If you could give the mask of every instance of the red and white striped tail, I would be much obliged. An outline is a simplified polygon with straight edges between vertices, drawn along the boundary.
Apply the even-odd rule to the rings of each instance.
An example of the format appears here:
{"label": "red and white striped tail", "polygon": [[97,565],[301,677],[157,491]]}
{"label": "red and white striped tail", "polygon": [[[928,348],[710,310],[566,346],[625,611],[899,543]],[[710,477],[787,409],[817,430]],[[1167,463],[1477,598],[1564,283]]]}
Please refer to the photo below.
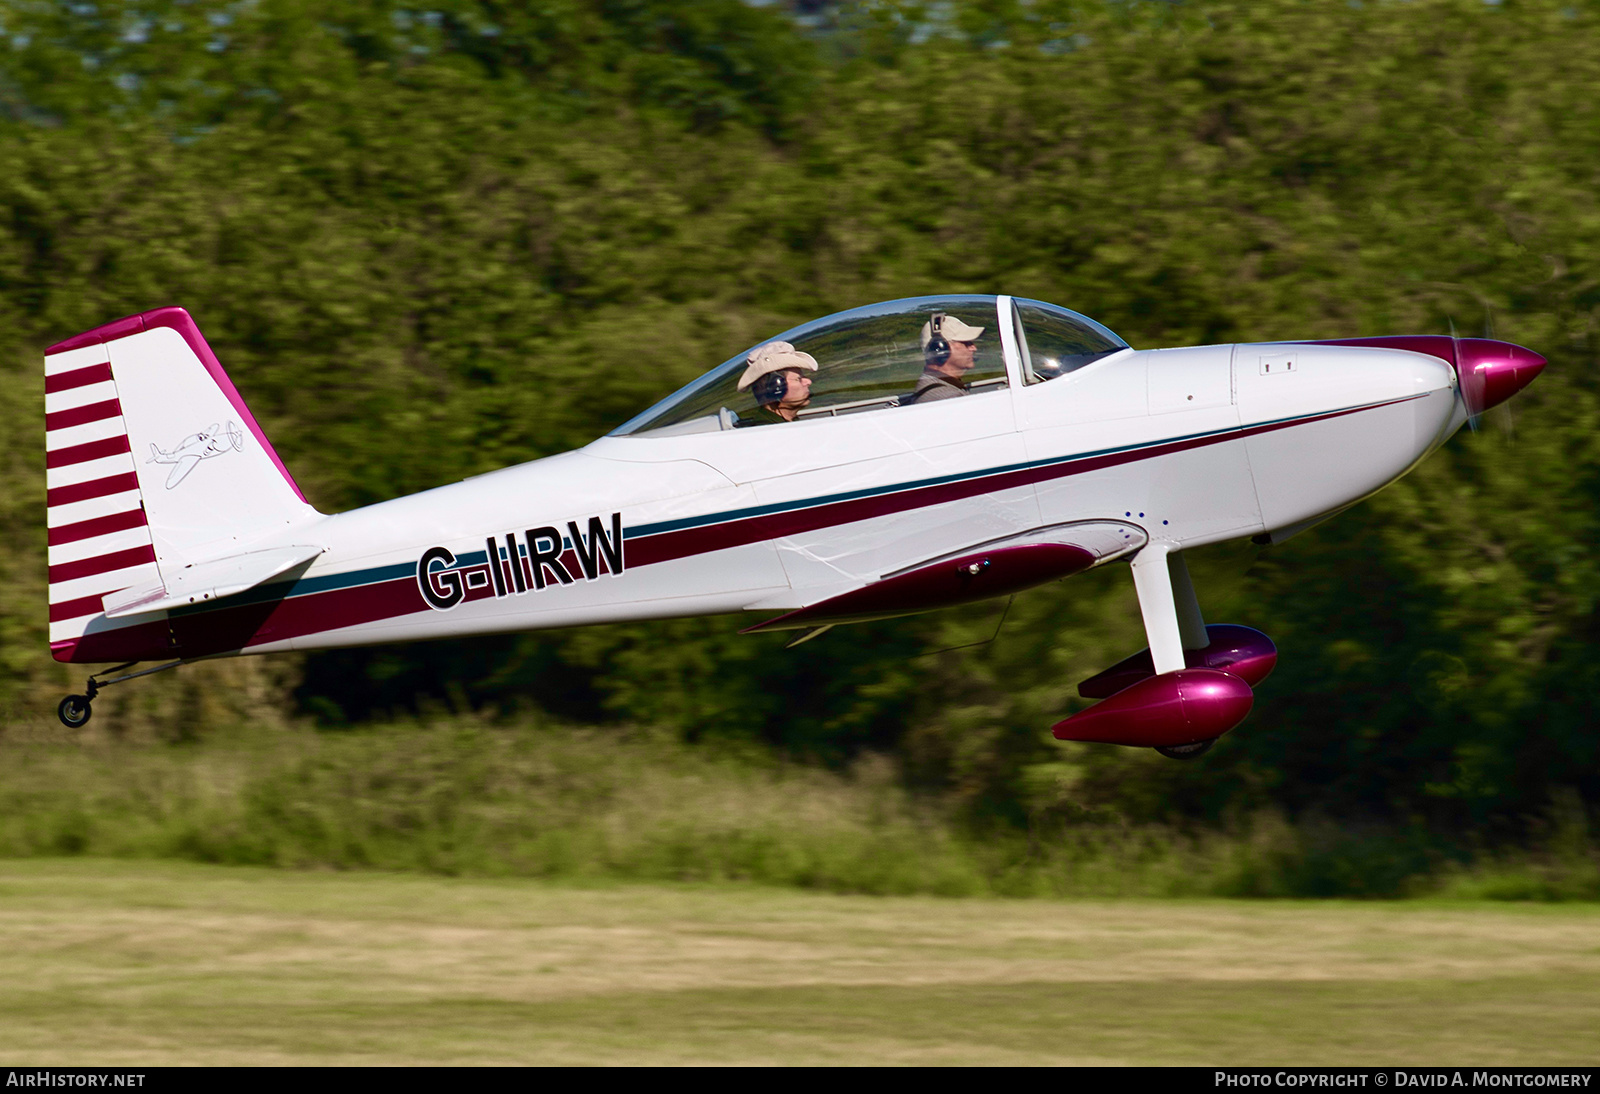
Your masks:
{"label": "red and white striped tail", "polygon": [[46,356],[46,434],[49,595],[49,636],[53,652],[66,652],[85,632],[89,621],[102,613],[102,597],[108,593],[160,579],[127,431],[106,344],[95,344]]}
{"label": "red and white striped tail", "polygon": [[240,552],[269,550],[296,542],[295,533],[317,519],[187,312],[180,308],[162,308],[101,326],[46,350],[46,424],[50,643],[53,656],[62,661],[134,661],[168,656],[172,644],[164,608],[138,612],[137,604],[162,605],[171,600],[171,587]]}

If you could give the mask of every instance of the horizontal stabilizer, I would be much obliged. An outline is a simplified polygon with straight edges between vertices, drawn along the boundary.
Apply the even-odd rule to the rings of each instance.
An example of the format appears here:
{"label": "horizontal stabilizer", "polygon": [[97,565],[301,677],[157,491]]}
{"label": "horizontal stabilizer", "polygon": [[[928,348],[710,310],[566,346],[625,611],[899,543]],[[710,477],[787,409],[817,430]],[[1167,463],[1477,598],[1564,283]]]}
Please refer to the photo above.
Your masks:
{"label": "horizontal stabilizer", "polygon": [[244,592],[322,554],[325,548],[319,546],[297,545],[249,552],[183,567],[162,582],[126,589],[105,595],[103,605],[106,616],[114,618],[196,604]]}

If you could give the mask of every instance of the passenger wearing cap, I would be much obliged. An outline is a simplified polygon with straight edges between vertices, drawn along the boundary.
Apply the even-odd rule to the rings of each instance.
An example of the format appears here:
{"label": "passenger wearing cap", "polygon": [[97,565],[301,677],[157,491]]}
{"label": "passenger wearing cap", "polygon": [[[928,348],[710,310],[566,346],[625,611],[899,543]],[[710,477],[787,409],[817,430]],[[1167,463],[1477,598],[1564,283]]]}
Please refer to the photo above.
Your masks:
{"label": "passenger wearing cap", "polygon": [[799,410],[810,402],[811,377],[805,373],[817,371],[818,366],[814,356],[795,349],[792,344],[780,341],[761,345],[747,356],[747,366],[737,385],[738,390],[751,389],[757,405],[753,417],[738,421],[739,426],[795,421]]}
{"label": "passenger wearing cap", "polygon": [[972,326],[952,316],[936,312],[922,328],[921,338],[925,367],[912,393],[902,398],[901,405],[933,401],[963,396],[970,393],[962,377],[976,365],[976,341],[985,328]]}

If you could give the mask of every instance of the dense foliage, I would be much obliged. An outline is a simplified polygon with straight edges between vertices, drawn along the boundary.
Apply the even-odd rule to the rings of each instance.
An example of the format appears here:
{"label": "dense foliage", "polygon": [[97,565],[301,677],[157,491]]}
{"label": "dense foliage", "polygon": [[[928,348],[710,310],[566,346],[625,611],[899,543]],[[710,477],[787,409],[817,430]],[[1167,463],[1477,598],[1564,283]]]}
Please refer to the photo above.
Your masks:
{"label": "dense foliage", "polygon": [[373,869],[458,875],[669,881],[729,881],[878,894],[1141,897],[1408,896],[1551,901],[1600,900],[1600,867],[1579,817],[1569,810],[1535,848],[1500,848],[1473,861],[1418,863],[1390,853],[1357,857],[1340,833],[1262,813],[1240,830],[1184,832],[1171,825],[1044,825],[975,831],[956,811],[908,790],[886,757],[866,755],[844,772],[786,762],[769,750],[686,744],[664,733],[563,725],[535,715],[507,724],[472,715],[403,719],[337,733],[248,727],[177,746],[52,730],[10,733],[0,745],[0,857],[154,858],[323,870]]}
{"label": "dense foliage", "polygon": [[1589,0],[1118,3],[1022,2],[753,6],[731,0],[438,0],[426,11],[383,0],[329,8],[299,0],[154,0],[124,4],[0,2],[0,359],[11,395],[0,415],[0,516],[9,532],[0,600],[0,689],[14,712],[40,706],[66,678],[45,653],[39,352],[47,343],[120,315],[175,302],[190,308],[308,494],[333,512],[580,445],[743,346],[799,320],[873,300],[932,292],[1007,292],[1053,300],[1097,317],[1136,345],[1483,329],[1549,356],[1540,383],[1386,492],[1282,547],[1209,549],[1192,562],[1209,618],[1261,626],[1283,655],[1250,720],[1199,764],[1175,764],[1141,751],[1052,743],[1047,725],[1078,706],[1076,682],[1144,644],[1125,571],[1102,572],[1016,597],[994,643],[943,653],[991,635],[1004,605],[834,632],[793,652],[718,618],[310,657],[295,700],[330,726],[430,703],[669,727],[691,740],[765,739],[799,756],[840,763],[865,749],[893,752],[912,785],[951,792],[979,819],[1225,821],[1266,807],[1400,849],[1518,835],[1554,801],[1600,801],[1597,331],[1600,306],[1600,6]]}

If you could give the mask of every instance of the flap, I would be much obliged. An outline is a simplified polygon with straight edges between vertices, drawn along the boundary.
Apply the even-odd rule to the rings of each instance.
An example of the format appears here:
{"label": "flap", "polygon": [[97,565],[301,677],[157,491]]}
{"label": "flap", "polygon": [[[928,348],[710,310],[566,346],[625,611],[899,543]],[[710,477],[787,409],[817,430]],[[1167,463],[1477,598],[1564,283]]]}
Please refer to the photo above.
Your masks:
{"label": "flap", "polygon": [[243,592],[315,558],[326,549],[319,546],[298,545],[249,552],[183,567],[161,582],[107,594],[102,601],[106,616],[112,618],[191,605]]}

